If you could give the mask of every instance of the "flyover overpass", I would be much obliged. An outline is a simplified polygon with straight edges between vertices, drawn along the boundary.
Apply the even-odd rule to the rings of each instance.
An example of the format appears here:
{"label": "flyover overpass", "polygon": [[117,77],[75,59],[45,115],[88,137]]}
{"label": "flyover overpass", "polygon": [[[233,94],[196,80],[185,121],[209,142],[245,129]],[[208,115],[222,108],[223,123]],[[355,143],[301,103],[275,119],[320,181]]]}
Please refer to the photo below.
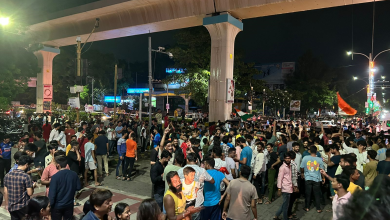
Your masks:
{"label": "flyover overpass", "polygon": [[210,121],[225,120],[230,116],[231,104],[227,99],[227,92],[226,79],[233,79],[234,42],[236,35],[243,30],[242,20],[244,19],[296,12],[372,2],[372,0],[101,0],[92,3],[46,15],[29,27],[29,31],[38,42],[42,42],[47,47],[36,53],[43,71],[37,75],[37,112],[43,112],[43,101],[51,101],[50,97],[45,98],[44,89],[51,86],[52,60],[59,51],[53,50],[58,47],[76,44],[76,37],[81,36],[82,42],[87,38],[95,22],[95,18],[100,18],[100,26],[88,41],[97,41],[137,35],[191,27],[203,25],[209,30],[212,42],[209,98],[210,102]]}

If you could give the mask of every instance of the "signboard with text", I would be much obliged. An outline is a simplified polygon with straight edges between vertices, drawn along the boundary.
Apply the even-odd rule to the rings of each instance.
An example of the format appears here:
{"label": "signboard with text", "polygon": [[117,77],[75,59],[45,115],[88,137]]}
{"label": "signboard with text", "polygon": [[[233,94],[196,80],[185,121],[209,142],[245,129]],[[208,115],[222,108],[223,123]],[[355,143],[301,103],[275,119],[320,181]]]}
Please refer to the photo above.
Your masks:
{"label": "signboard with text", "polygon": [[226,103],[234,103],[234,95],[235,87],[235,83],[233,79],[226,79]]}

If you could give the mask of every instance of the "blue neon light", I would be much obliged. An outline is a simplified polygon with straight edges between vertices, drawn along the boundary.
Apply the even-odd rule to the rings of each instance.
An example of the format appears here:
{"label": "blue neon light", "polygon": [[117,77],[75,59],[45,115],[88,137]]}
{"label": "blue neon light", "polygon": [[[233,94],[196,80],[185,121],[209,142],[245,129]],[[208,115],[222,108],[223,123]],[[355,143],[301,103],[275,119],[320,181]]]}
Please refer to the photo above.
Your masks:
{"label": "blue neon light", "polygon": [[[104,102],[109,103],[114,103],[115,99],[115,97],[113,96],[105,96],[104,98]],[[121,101],[121,96],[116,96],[116,103],[120,103]]]}
{"label": "blue neon light", "polygon": [[166,68],[166,73],[170,74],[174,73],[181,74],[185,72],[183,69],[173,68]]}
{"label": "blue neon light", "polygon": [[128,88],[127,91],[128,94],[133,94],[146,93],[144,92],[149,93],[149,88]]}

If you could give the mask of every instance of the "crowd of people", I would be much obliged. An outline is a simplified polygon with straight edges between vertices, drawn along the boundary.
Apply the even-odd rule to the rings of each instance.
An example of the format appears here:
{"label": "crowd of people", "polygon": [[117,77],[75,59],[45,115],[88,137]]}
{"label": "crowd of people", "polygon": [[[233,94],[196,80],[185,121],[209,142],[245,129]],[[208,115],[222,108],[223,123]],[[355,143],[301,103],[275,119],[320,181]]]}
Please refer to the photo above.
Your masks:
{"label": "crowd of people", "polygon": [[[105,125],[99,118],[78,124],[67,121],[63,124],[43,119],[40,126],[32,125],[18,143],[13,143],[6,136],[1,144],[0,169],[0,181],[4,191],[5,205],[12,219],[73,219],[74,207],[79,205],[77,198],[81,189],[89,185],[91,177],[95,186],[102,186],[103,177],[110,175],[108,162],[111,158],[117,161],[115,178],[122,181],[132,181],[135,162],[140,154],[150,154],[150,177],[153,185],[150,199],[143,201],[138,210],[130,210],[129,205],[122,203],[117,204],[114,210],[116,219],[129,219],[131,212],[137,212],[137,219],[178,219],[211,220],[230,219],[234,220],[261,219],[261,213],[257,213],[257,205],[270,205],[280,196],[282,204],[275,214],[274,219],[297,219],[297,200],[304,197],[303,211],[308,212],[314,205],[316,212],[320,213],[329,198],[332,202],[333,219],[350,219],[350,216],[374,217],[385,220],[390,214],[384,206],[389,204],[390,147],[387,134],[382,131],[378,133],[373,123],[360,126],[317,128],[304,120],[273,121],[269,123],[234,121],[210,123],[203,119],[188,121],[177,119],[171,121],[166,117],[163,125],[161,111],[158,111],[151,125],[136,118],[120,116]],[[96,188],[84,205],[84,219],[111,219],[112,194],[108,189]],[[45,196],[33,196],[35,188],[45,184],[46,189]],[[364,205],[368,206],[354,211],[355,207]],[[11,148],[17,148],[17,152],[12,155]],[[364,203],[364,199],[371,199],[369,204]],[[16,161],[11,165],[11,157]]]}

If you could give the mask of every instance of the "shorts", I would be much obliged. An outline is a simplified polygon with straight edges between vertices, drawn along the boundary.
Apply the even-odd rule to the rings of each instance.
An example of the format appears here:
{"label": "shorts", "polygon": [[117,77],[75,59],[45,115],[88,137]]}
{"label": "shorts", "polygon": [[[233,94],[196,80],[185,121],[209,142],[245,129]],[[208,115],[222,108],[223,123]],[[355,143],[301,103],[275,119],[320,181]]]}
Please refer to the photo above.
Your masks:
{"label": "shorts", "polygon": [[95,170],[97,168],[94,162],[85,162],[85,167],[86,171],[87,169],[91,170]]}

